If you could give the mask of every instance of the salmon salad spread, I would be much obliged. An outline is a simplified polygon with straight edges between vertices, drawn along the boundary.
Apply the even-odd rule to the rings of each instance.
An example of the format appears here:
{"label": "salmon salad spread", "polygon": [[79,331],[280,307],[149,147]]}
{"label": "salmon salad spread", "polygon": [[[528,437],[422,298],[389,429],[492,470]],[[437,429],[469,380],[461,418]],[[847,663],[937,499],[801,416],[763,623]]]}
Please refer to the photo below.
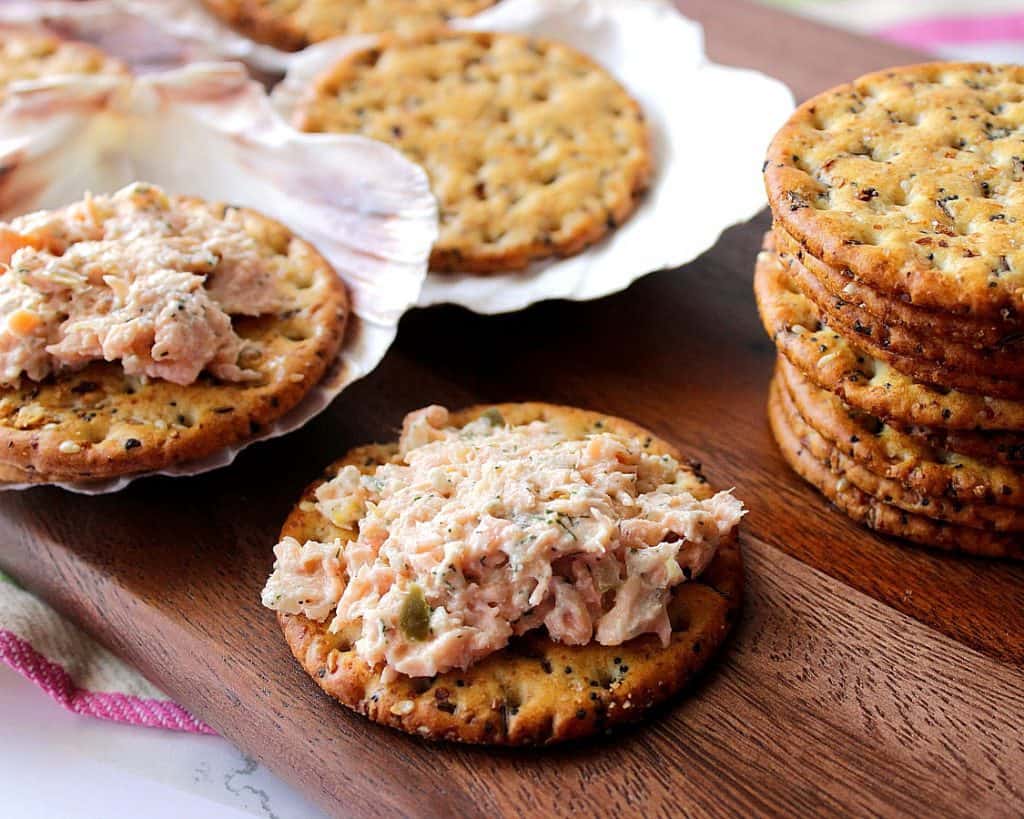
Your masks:
{"label": "salmon salad spread", "polygon": [[65,368],[78,369],[93,361],[119,361],[127,374],[162,379],[184,386],[194,382],[203,370],[224,381],[245,381],[257,376],[238,362],[247,345],[232,328],[231,315],[262,315],[278,309],[282,301],[274,286],[274,259],[244,228],[244,214],[230,210],[221,218],[194,200],[171,197],[155,186],[137,182],[111,195],[90,197],[62,209],[27,214],[0,225],[0,385],[15,385],[23,375],[37,381]]}
{"label": "salmon salad spread", "polygon": [[406,416],[396,459],[367,472],[348,464],[315,491],[317,512],[351,536],[321,543],[285,537],[275,548],[276,566],[263,591],[263,604],[283,614],[301,614],[320,623],[332,617],[330,631],[352,635],[354,650],[367,664],[414,677],[464,669],[506,646],[511,637],[543,627],[552,640],[569,645],[616,645],[649,633],[668,645],[672,628],[667,610],[673,587],[699,576],[745,514],[741,502],[726,491],[700,501],[683,487],[683,468],[670,456],[645,453],[642,441],[602,430],[571,438],[546,420],[510,426],[496,409],[459,428],[451,426],[447,409],[431,406]]}

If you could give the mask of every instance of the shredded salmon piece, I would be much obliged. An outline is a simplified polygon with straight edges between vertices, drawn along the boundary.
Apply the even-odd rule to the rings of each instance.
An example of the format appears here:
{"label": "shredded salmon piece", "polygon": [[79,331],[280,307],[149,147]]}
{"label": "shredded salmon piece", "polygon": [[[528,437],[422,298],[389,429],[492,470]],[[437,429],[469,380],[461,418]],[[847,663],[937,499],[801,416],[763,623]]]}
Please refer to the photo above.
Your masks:
{"label": "shredded salmon piece", "polygon": [[37,237],[22,234],[8,228],[0,227],[0,263],[5,264],[9,264],[14,253],[23,248],[38,248],[42,245]]}
{"label": "shredded salmon piece", "polygon": [[26,336],[31,334],[42,325],[43,319],[36,313],[30,310],[22,309],[17,309],[8,315],[7,322],[8,329],[14,334],[18,336]]}

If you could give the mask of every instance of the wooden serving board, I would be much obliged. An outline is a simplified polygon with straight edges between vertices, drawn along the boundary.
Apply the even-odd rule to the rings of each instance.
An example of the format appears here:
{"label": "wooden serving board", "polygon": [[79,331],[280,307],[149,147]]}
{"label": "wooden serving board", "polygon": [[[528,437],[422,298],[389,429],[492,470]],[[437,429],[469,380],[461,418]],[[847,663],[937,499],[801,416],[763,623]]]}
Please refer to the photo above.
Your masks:
{"label": "wooden serving board", "polygon": [[[192,480],[143,480],[121,494],[88,499],[48,488],[0,496],[0,565],[81,625],[220,732],[339,816],[834,814],[979,816],[1024,814],[1024,566],[949,557],[883,540],[851,524],[788,471],[770,440],[763,410],[774,353],[757,320],[751,290],[751,268],[767,218],[728,231],[713,250],[682,270],[655,274],[619,295],[588,304],[546,303],[516,315],[485,319],[451,307],[413,312],[404,319],[396,346],[378,371],[346,393],[320,419],[290,437],[249,449],[231,468]],[[602,740],[549,750],[505,751],[431,745],[373,725],[330,702],[294,663],[259,596],[279,526],[303,487],[325,464],[355,444],[393,438],[404,412],[435,401],[449,405],[525,399],[570,403],[630,417],[700,458],[716,486],[734,486],[751,511],[743,527],[749,599],[727,652],[692,691],[642,726]],[[915,60],[912,54],[730,0],[688,0],[682,8],[705,24],[711,53],[718,61],[753,66],[783,78],[802,97],[875,68]]]}

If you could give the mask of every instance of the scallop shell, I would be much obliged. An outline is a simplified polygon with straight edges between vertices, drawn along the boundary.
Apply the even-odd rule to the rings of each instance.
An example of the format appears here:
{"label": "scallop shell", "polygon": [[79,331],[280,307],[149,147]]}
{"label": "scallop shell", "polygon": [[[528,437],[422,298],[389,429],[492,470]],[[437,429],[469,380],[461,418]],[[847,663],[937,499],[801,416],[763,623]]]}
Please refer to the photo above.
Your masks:
{"label": "scallop shell", "polygon": [[[60,206],[80,198],[84,191],[110,192],[138,179],[152,182],[170,191],[250,207],[277,219],[317,247],[348,285],[352,299],[352,325],[338,360],[324,381],[297,407],[256,440],[280,436],[303,425],[326,407],[347,385],[375,369],[396,335],[399,318],[416,302],[425,277],[430,249],[437,236],[437,209],[424,171],[384,144],[357,136],[300,134],[284,123],[271,107],[265,93],[237,63],[198,63],[174,71],[137,77],[81,77],[14,83],[0,109],[0,219],[29,211]],[[209,458],[159,472],[168,475],[193,475],[229,464],[243,447],[238,445]],[[75,491],[94,493],[121,490],[133,477],[88,484],[59,484]]]}

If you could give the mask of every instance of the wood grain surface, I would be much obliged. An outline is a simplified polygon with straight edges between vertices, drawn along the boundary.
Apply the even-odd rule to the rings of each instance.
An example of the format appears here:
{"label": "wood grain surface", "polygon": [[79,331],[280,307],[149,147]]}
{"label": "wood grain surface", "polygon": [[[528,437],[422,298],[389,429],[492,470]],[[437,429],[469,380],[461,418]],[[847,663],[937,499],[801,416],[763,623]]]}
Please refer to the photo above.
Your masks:
{"label": "wood grain surface", "polygon": [[[484,318],[451,307],[416,311],[404,318],[396,345],[379,370],[344,394],[327,413],[295,435],[247,450],[231,468],[192,480],[146,480],[117,495],[87,499],[47,488],[0,496],[0,566],[50,601],[212,726],[339,816],[736,815],[1014,816],[1024,813],[1024,569],[1011,563],[954,558],[881,539],[849,523],[787,470],[769,438],[764,409],[774,352],[758,323],[751,293],[751,268],[767,218],[728,231],[713,250],[681,270],[653,274],[619,295],[587,304],[545,303],[517,315]],[[640,727],[592,742],[548,750],[504,751],[429,745],[370,724],[329,701],[294,663],[259,595],[279,526],[306,482],[353,444],[394,438],[403,414],[424,404],[527,399],[574,404],[630,417],[702,460],[714,485],[734,486],[751,511],[743,526],[749,600],[727,652],[693,691]],[[787,81],[801,97],[869,70],[915,60],[915,55],[732,0],[689,0],[680,6],[706,25],[711,55],[717,60],[756,67]]]}

